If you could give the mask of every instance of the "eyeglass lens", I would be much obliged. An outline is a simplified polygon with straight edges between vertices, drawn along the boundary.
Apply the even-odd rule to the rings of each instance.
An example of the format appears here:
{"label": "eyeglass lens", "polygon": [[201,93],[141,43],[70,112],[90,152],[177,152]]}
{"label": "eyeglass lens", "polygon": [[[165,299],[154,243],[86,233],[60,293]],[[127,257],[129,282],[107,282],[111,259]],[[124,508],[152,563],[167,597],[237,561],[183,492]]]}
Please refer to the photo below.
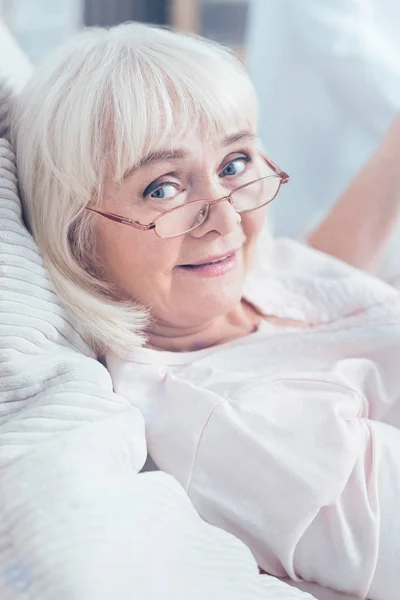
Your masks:
{"label": "eyeglass lens", "polygon": [[[156,232],[159,237],[166,238],[178,236],[191,231],[202,224],[207,218],[210,208],[210,204],[208,201],[201,200],[182,205],[161,216],[155,221]],[[250,183],[237,190],[230,195],[233,208],[238,212],[245,212],[257,209],[273,200],[278,192],[281,182],[280,176],[270,176]]]}

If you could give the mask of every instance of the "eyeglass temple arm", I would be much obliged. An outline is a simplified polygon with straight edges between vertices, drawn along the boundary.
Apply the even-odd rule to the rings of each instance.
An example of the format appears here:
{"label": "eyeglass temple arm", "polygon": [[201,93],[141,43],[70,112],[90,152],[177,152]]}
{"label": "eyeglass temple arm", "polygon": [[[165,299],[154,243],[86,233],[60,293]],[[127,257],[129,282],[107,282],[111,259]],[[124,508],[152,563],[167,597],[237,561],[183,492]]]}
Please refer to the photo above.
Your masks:
{"label": "eyeglass temple arm", "polygon": [[155,228],[155,224],[153,223],[146,225],[121,216],[117,215],[113,213],[104,212],[89,206],[85,208],[90,211],[101,215],[113,221],[120,223],[126,224],[143,231],[153,229]]}
{"label": "eyeglass temple arm", "polygon": [[289,175],[281,170],[271,159],[264,154],[262,155],[265,161],[268,165],[281,179],[282,184],[288,183],[289,179]]}

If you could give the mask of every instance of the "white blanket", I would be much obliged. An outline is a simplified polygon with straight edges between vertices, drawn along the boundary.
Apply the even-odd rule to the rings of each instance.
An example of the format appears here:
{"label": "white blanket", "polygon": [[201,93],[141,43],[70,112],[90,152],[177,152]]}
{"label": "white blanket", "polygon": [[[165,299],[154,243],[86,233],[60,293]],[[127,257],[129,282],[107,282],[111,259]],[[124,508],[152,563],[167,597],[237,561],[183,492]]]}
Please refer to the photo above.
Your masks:
{"label": "white blanket", "polygon": [[257,566],[246,547],[229,535],[204,523],[198,516],[178,483],[172,478],[160,472],[139,474],[146,456],[143,421],[138,412],[113,392],[109,373],[93,358],[78,332],[62,309],[48,279],[35,243],[23,225],[17,190],[14,157],[8,142],[0,141],[0,600],[108,600],[112,599],[221,600],[295,600],[308,596],[271,577],[258,575]]}

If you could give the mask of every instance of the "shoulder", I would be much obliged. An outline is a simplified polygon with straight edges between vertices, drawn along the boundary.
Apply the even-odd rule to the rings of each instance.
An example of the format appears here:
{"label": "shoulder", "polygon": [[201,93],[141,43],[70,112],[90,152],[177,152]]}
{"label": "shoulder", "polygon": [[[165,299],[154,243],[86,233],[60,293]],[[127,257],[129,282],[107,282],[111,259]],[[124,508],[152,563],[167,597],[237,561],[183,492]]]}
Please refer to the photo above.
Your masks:
{"label": "shoulder", "polygon": [[283,273],[294,273],[311,278],[315,277],[327,280],[329,279],[338,280],[353,278],[368,280],[372,286],[375,282],[381,284],[376,278],[338,259],[296,241],[289,239],[281,238],[273,241],[271,245],[270,256],[266,257],[263,262],[266,269],[276,269]]}
{"label": "shoulder", "polygon": [[365,311],[372,307],[396,300],[399,296],[398,291],[376,278],[334,258],[297,242],[285,239],[271,241],[265,256],[259,256],[246,281],[246,297],[268,312],[272,312],[281,317],[288,317],[306,320],[315,323],[327,322]]}

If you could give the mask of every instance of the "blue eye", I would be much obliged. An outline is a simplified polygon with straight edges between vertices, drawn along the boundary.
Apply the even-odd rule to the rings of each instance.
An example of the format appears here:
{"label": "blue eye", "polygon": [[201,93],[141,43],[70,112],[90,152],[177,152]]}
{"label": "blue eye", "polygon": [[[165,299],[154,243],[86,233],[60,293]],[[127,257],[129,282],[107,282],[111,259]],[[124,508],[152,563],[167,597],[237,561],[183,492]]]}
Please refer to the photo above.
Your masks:
{"label": "blue eye", "polygon": [[151,197],[157,199],[168,199],[172,198],[175,194],[176,193],[176,189],[174,186],[170,185],[163,185],[150,194]]}
{"label": "blue eye", "polygon": [[178,184],[174,182],[164,182],[156,184],[154,183],[147,187],[143,194],[144,197],[148,197],[152,199],[159,200],[169,200],[174,199],[181,191],[182,193],[182,188]]}
{"label": "blue eye", "polygon": [[246,169],[246,164],[250,161],[249,157],[241,157],[235,159],[228,163],[220,173],[220,177],[228,177],[241,175]]}

